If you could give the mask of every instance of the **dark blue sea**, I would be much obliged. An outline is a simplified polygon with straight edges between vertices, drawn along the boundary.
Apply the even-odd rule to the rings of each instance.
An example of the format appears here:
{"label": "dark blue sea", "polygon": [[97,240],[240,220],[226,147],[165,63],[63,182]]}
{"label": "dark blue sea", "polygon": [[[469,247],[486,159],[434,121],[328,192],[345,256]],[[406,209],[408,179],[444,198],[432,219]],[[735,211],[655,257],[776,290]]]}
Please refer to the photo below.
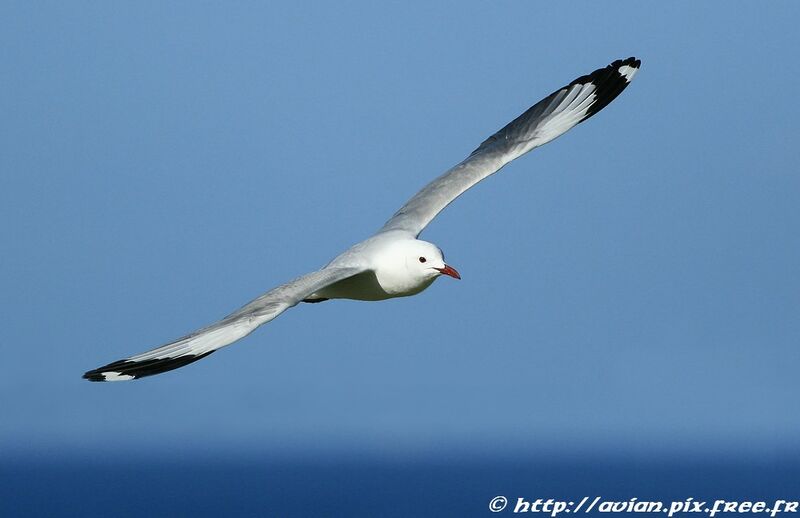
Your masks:
{"label": "dark blue sea", "polygon": [[[611,456],[588,459],[558,457],[550,458],[457,459],[449,457],[407,460],[351,460],[345,455],[323,460],[267,460],[238,455],[228,459],[202,460],[159,460],[159,455],[113,460],[75,456],[31,461],[21,457],[0,462],[0,516],[110,516],[121,517],[190,516],[194,517],[249,516],[307,517],[312,516],[382,516],[391,517],[498,516],[511,515],[515,499],[553,498],[573,501],[586,495],[619,500],[710,500],[800,500],[800,463],[794,459],[763,461],[755,460],[683,459],[621,460]],[[488,510],[489,500],[502,494],[511,502],[505,510],[495,515]]]}

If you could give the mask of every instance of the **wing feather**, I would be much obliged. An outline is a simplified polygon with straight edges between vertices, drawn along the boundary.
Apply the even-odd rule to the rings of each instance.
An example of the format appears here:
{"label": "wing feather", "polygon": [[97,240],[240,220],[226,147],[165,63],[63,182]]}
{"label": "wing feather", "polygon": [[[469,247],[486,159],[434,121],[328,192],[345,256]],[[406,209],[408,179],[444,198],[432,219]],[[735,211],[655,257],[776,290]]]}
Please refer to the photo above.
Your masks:
{"label": "wing feather", "polygon": [[618,60],[605,67],[577,79],[543,99],[486,140],[464,160],[423,188],[392,216],[377,233],[400,230],[417,236],[439,212],[465,191],[480,181],[496,172],[508,163],[537,147],[551,141],[598,112],[620,94],[630,82],[640,67],[641,61],[632,57],[622,60]]}
{"label": "wing feather", "polygon": [[259,326],[272,320],[289,308],[294,306],[307,296],[329,285],[362,272],[364,268],[349,267],[345,268],[326,268],[297,278],[273,289],[242,307],[218,322],[155,349],[120,360],[86,372],[82,377],[91,381],[118,381],[135,379],[175,369],[196,361],[248,335]]}

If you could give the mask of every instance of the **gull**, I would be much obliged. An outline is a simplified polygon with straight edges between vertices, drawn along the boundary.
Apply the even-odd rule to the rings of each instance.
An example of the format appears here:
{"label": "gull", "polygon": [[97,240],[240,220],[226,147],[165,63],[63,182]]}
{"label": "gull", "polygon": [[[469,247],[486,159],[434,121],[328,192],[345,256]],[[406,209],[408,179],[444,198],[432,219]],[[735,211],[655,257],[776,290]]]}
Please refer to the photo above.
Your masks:
{"label": "gull", "polygon": [[374,235],[354,245],[336,257],[321,269],[296,278],[265,293],[219,321],[160,347],[90,370],[82,376],[89,381],[118,381],[131,380],[172,370],[202,359],[217,350],[243,338],[255,330],[301,302],[314,303],[334,299],[373,301],[417,295],[443,275],[461,279],[456,269],[445,263],[441,248],[417,238],[438,213],[469,188],[498,171],[511,161],[558,137],[603,109],[624,90],[640,68],[640,60],[630,56],[580,77],[541,100],[483,142],[464,160],[428,184],[399,209]]}

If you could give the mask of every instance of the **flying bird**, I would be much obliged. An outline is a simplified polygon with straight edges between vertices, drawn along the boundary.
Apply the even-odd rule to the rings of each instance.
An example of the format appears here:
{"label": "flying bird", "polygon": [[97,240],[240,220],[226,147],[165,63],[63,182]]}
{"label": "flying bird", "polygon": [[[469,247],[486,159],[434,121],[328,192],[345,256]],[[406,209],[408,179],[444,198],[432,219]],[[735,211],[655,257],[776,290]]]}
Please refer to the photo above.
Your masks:
{"label": "flying bird", "polygon": [[269,291],[217,322],[158,348],[129,357],[86,372],[82,377],[90,381],[114,381],[131,380],[172,370],[196,361],[242,338],[301,302],[313,303],[334,299],[348,299],[375,301],[418,294],[443,275],[461,279],[456,269],[445,263],[442,251],[434,244],[417,238],[438,213],[469,188],[498,171],[505,165],[535,148],[547,143],[599,112],[624,90],[640,68],[640,60],[629,57],[580,77],[541,100],[483,142],[464,160],[428,184],[399,209],[374,235],[344,251],[321,269],[302,276]]}

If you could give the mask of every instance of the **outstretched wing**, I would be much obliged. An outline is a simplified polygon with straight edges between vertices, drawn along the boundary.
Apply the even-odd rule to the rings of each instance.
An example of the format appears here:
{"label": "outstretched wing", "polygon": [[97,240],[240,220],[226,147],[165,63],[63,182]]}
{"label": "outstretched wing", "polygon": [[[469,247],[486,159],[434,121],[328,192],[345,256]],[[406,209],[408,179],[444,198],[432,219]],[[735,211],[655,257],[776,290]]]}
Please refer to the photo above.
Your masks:
{"label": "outstretched wing", "polygon": [[623,60],[618,60],[605,67],[579,78],[545,98],[486,140],[462,162],[445,173],[426,186],[407,202],[379,231],[403,230],[417,236],[437,214],[461,194],[480,181],[496,172],[506,164],[539,146],[551,141],[604,108],[626,88],[640,67],[640,60],[631,57]]}
{"label": "outstretched wing", "polygon": [[270,321],[311,294],[329,285],[362,272],[363,268],[326,268],[300,277],[273,289],[252,301],[220,321],[158,348],[86,372],[82,377],[90,381],[118,381],[135,379],[160,373],[178,368],[203,358],[216,350],[232,343],[248,335],[259,326]]}

